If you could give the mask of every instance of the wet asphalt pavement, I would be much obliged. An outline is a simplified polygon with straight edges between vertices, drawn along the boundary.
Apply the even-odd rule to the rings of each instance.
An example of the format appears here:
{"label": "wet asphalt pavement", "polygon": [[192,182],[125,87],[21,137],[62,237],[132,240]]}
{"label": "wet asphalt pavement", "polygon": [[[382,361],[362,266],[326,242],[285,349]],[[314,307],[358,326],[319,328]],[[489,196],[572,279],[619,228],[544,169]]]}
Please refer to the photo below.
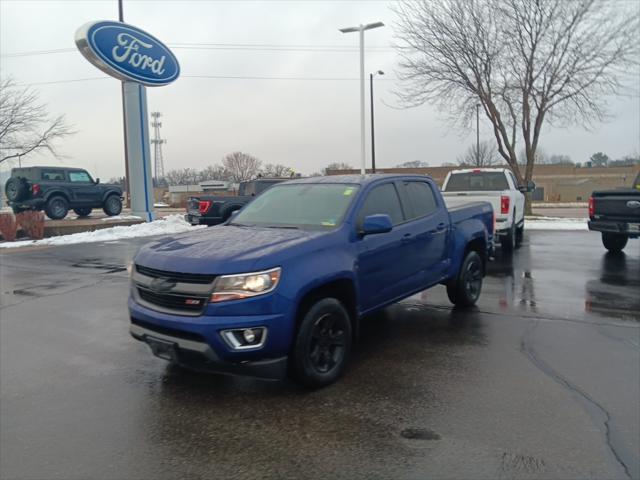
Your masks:
{"label": "wet asphalt pavement", "polygon": [[595,232],[528,232],[523,246],[511,260],[498,255],[492,263],[478,307],[470,311],[452,310],[442,286],[409,298],[366,322],[359,347],[345,376],[336,384],[318,391],[305,391],[291,383],[187,373],[151,356],[148,347],[129,338],[126,302],[128,284],[125,266],[138,246],[146,240],[92,244],[3,254],[0,261],[0,477],[61,479],[200,478],[561,478],[640,479],[640,241],[630,241],[625,255],[607,255]]}

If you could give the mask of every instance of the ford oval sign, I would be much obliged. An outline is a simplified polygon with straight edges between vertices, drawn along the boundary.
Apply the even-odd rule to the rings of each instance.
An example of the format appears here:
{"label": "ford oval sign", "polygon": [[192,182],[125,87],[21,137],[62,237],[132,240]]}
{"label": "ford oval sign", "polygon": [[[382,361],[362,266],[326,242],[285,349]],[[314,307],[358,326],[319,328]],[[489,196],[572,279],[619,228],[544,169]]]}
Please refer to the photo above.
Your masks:
{"label": "ford oval sign", "polygon": [[109,75],[122,80],[135,82],[148,86],[160,86],[168,84],[178,78],[180,71],[179,63],[171,51],[161,42],[151,35],[133,26],[124,23],[112,21],[99,21],[86,24],[79,28],[76,34],[75,42],[81,53],[94,65]]}

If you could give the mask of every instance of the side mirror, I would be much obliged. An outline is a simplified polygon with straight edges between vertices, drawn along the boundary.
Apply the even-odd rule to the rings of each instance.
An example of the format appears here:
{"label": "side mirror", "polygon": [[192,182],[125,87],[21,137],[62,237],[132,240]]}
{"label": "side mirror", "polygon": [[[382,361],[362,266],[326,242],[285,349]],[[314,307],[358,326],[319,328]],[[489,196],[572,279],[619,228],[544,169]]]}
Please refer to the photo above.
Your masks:
{"label": "side mirror", "polygon": [[532,181],[528,181],[526,185],[522,185],[518,187],[518,190],[522,192],[523,193],[527,193],[532,192],[535,190],[536,186],[534,182]]}
{"label": "side mirror", "polygon": [[99,184],[100,182],[100,178],[96,178],[95,180],[95,184]]}
{"label": "side mirror", "polygon": [[393,226],[390,216],[386,214],[373,214],[375,215],[370,215],[364,218],[361,233],[363,236],[373,234],[377,234],[390,232],[392,230]]}

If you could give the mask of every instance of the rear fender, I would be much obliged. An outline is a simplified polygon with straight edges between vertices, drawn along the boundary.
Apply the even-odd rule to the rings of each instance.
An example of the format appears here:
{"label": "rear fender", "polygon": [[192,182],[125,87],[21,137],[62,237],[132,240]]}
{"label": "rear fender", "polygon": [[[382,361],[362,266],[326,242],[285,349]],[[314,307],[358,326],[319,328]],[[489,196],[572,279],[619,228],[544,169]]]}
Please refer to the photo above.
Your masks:
{"label": "rear fender", "polygon": [[451,249],[451,270],[448,278],[455,278],[457,275],[468,250],[469,245],[481,243],[482,247],[482,251],[481,256],[486,263],[487,256],[487,250],[489,243],[488,233],[483,222],[476,218],[471,218],[458,223],[452,231],[453,239]]}
{"label": "rear fender", "polygon": [[71,202],[69,193],[65,190],[63,189],[57,188],[55,189],[47,189],[44,194],[43,198],[45,202],[49,201],[49,199],[55,196],[61,196],[65,198],[68,202]]}

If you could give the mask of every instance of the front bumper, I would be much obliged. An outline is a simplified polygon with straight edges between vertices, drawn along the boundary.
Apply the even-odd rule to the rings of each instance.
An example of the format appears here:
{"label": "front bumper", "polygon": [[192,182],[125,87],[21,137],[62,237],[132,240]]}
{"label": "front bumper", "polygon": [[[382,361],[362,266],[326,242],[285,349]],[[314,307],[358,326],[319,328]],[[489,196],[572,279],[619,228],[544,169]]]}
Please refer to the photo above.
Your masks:
{"label": "front bumper", "polygon": [[208,344],[194,339],[183,338],[164,333],[132,323],[129,329],[132,337],[149,345],[154,355],[192,370],[213,373],[248,376],[266,379],[279,380],[285,377],[287,370],[287,357],[254,361],[231,362],[222,360]]}
{"label": "front bumper", "polygon": [[604,232],[615,233],[627,235],[631,238],[635,238],[640,236],[640,223],[634,223],[610,221],[598,221],[590,220],[588,223],[588,230]]}
{"label": "front bumper", "polygon": [[[134,338],[148,344],[155,355],[195,370],[250,376],[273,379],[280,379],[285,376],[287,359],[292,339],[292,323],[286,314],[272,314],[228,315],[232,311],[215,314],[206,310],[203,315],[190,316],[165,313],[143,306],[130,297],[128,303],[131,322],[130,332]],[[266,340],[260,347],[240,349],[234,348],[222,336],[222,331],[260,327],[266,328]],[[248,299],[243,311],[260,312],[260,306]],[[159,354],[164,349],[165,355]]]}

